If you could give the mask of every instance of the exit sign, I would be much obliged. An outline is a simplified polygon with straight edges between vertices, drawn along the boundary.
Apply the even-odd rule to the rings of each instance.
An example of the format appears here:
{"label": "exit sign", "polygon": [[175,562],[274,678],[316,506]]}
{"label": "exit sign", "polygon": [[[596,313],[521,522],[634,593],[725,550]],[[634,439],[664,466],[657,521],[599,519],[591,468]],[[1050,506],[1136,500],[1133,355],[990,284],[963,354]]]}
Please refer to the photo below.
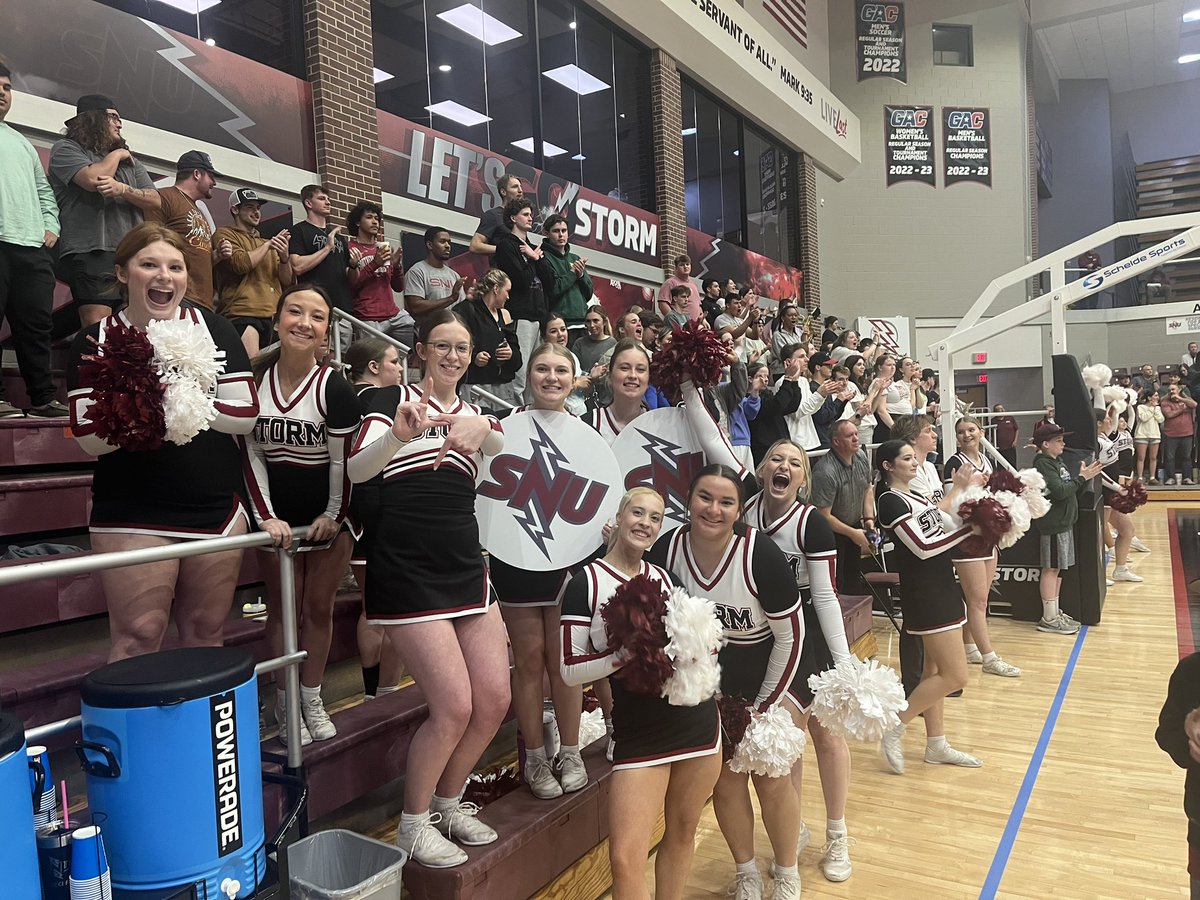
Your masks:
{"label": "exit sign", "polygon": [[986,352],[977,352],[979,353],[974,353],[972,358],[973,364],[986,364],[988,360],[988,356]]}
{"label": "exit sign", "polygon": [[977,377],[977,382],[981,384],[986,384],[988,381],[988,373],[980,373]]}

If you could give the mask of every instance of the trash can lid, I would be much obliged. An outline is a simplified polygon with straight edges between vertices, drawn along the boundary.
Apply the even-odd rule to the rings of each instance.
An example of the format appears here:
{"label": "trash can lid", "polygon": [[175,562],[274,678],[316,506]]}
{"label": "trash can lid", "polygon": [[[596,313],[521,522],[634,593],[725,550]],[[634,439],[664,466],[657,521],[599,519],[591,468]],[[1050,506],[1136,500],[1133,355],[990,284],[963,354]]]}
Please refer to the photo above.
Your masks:
{"label": "trash can lid", "polygon": [[85,677],[80,689],[82,703],[88,706],[104,708],[133,708],[169,705],[210,696],[227,691],[244,683],[253,677],[255,664],[254,656],[245,649],[234,647],[182,648],[134,657],[104,666]]}
{"label": "trash can lid", "polygon": [[17,751],[25,744],[24,726],[22,720],[12,714],[0,712],[0,759],[4,758]]}

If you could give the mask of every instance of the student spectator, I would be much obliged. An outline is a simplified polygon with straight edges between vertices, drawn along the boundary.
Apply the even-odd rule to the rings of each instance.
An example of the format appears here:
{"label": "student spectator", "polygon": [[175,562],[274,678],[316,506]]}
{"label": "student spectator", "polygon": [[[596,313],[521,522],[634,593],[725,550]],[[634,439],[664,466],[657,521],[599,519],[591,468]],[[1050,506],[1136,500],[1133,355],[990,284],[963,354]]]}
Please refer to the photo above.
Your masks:
{"label": "student spectator", "polygon": [[1178,386],[1180,395],[1184,397],[1191,397],[1191,393],[1179,370],[1175,369],[1164,374],[1158,388],[1160,399],[1164,398],[1168,395],[1170,386]]}
{"label": "student spectator", "polygon": [[842,362],[850,356],[856,354],[858,350],[859,337],[856,331],[848,330],[839,335],[838,339],[830,353],[835,362]]}
{"label": "student spectator", "polygon": [[548,308],[565,320],[569,331],[573,330],[578,334],[582,333],[589,302],[593,296],[592,281],[586,268],[587,260],[573,253],[568,242],[569,232],[567,221],[562,215],[554,214],[546,218],[543,228],[547,238],[541,244],[544,255],[543,260],[553,274],[552,279],[544,285]]}
{"label": "student spectator", "polygon": [[1155,737],[1158,744],[1179,767],[1186,769],[1184,797],[1184,809],[1188,822],[1187,839],[1189,851],[1189,870],[1192,898],[1200,898],[1200,653],[1193,653],[1180,660],[1170,679],[1166,699],[1160,713]]}
{"label": "student spectator", "polygon": [[468,292],[471,288],[471,282],[446,265],[452,253],[452,240],[448,230],[438,227],[431,227],[423,234],[427,253],[423,260],[409,267],[404,280],[405,307],[419,326],[430,314],[454,305],[463,298],[464,287]]}
{"label": "student spectator", "polygon": [[691,291],[687,286],[677,285],[670,290],[671,309],[665,316],[665,322],[668,328],[674,331],[682,330],[691,320],[688,310],[691,300]]}
{"label": "student spectator", "polygon": [[218,311],[230,320],[239,334],[248,355],[252,358],[273,341],[273,319],[282,289],[295,282],[288,256],[289,231],[285,228],[268,241],[258,233],[263,201],[253,189],[240,189],[235,192],[230,210],[234,224],[217,229],[212,238],[217,262],[214,273],[218,294]]}
{"label": "student spectator", "polygon": [[[297,281],[316,284],[324,289],[331,299],[335,310],[353,314],[353,303],[349,281],[351,261],[347,239],[340,224],[328,225],[328,219],[333,209],[327,188],[318,184],[310,184],[302,188],[300,197],[306,213],[306,220],[293,224],[289,245],[289,261]],[[338,319],[335,314],[336,328],[330,328],[330,339],[337,339],[344,348],[351,344],[352,326],[348,321]]]}
{"label": "student spectator", "polygon": [[659,336],[667,326],[662,318],[649,311],[643,311],[639,316],[643,329],[642,343],[653,353],[659,348]]}
{"label": "student spectator", "polygon": [[1195,430],[1194,411],[1198,405],[1196,401],[1182,394],[1178,383],[1169,385],[1166,395],[1161,398],[1160,404],[1164,421],[1162,427],[1165,483],[1192,484],[1192,443]]}
{"label": "student spectator", "polygon": [[[540,324],[548,312],[545,285],[553,283],[554,271],[545,260],[542,249],[533,245],[527,238],[533,227],[533,206],[530,200],[520,198],[509,201],[505,208],[509,231],[497,233],[494,266],[509,276],[512,285],[507,307],[515,323],[520,359],[529,359],[539,340]],[[524,367],[520,365],[513,379],[513,391],[517,398],[523,398],[526,378]]]}
{"label": "student spectator", "polygon": [[643,335],[643,327],[641,323],[640,312],[635,308],[624,314],[617,322],[614,336],[617,340],[628,338],[641,342]]}
{"label": "student spectator", "polygon": [[197,201],[210,199],[220,173],[216,171],[208,154],[193,150],[183,154],[177,161],[175,185],[158,190],[161,202],[157,209],[146,211],[146,220],[160,222],[180,235],[187,249],[189,265],[189,284],[186,299],[211,310],[214,306],[213,273],[214,258],[212,237],[213,231],[208,216],[197,206]]}
{"label": "student spectator", "polygon": [[397,306],[393,292],[405,289],[401,251],[393,249],[384,232],[381,206],[369,201],[361,201],[347,215],[348,245],[351,257],[356,263],[350,274],[355,316],[399,341],[411,350],[415,341],[415,322],[413,316]]}
{"label": "student spectator", "polygon": [[691,278],[692,261],[687,255],[682,254],[675,257],[673,261],[674,269],[673,275],[665,279],[659,289],[658,296],[658,306],[659,312],[665,318],[674,308],[671,298],[672,289],[676,287],[687,287],[689,291],[689,302],[686,310],[689,320],[694,320],[702,317],[702,309],[699,292]]}
{"label": "student spectator", "polygon": [[[29,415],[49,417],[67,415],[67,407],[55,400],[55,387],[51,379],[50,354],[54,279],[48,251],[57,243],[60,228],[54,196],[33,146],[14,129],[3,122],[12,105],[11,71],[0,63],[0,322],[8,320],[21,375],[32,404]],[[0,419],[20,416],[22,411],[4,399],[3,384],[0,380]]]}
{"label": "student spectator", "polygon": [[732,340],[735,351],[744,359],[744,337],[750,329],[757,330],[761,312],[756,304],[756,296],[750,288],[728,302],[724,313],[718,317],[713,327],[719,334],[728,335]]}
{"label": "student spectator", "polygon": [[506,232],[511,228],[505,216],[505,205],[512,200],[523,198],[523,187],[518,176],[505,173],[496,180],[497,201],[494,206],[483,214],[471,240],[469,248],[470,252],[490,256],[496,253],[499,234]]}
{"label": "student spectator", "polygon": [[144,167],[132,155],[122,137],[122,121],[114,102],[103,95],[91,94],[78,98],[75,116],[66,121],[66,136],[52,146],[49,162],[49,181],[58,204],[61,228],[56,273],[70,288],[83,328],[105,319],[119,302],[114,279],[114,252],[124,235],[143,221],[144,212],[158,209],[161,199]]}
{"label": "student spectator", "polygon": [[[509,298],[511,283],[509,277],[499,269],[491,269],[477,282],[476,295],[456,310],[471,332],[473,346],[471,363],[467,371],[465,383],[486,391],[495,397],[513,406],[518,405],[521,401],[514,384],[517,369],[522,366],[522,358],[512,317],[505,307]],[[478,396],[474,400],[480,407],[493,408],[497,404],[488,397]]]}
{"label": "student spectator", "polygon": [[841,420],[832,427],[830,451],[815,462],[812,472],[812,502],[829,521],[837,549],[837,587],[842,593],[857,594],[862,590],[861,555],[875,552],[866,533],[875,530],[874,492],[871,483],[871,467],[866,450],[862,449],[857,426],[852,420]]}
{"label": "student spectator", "polygon": [[849,401],[853,394],[853,389],[848,383],[848,373],[841,380],[833,376],[833,364],[829,354],[820,351],[809,357],[809,369],[813,376],[810,386],[814,391],[819,391],[822,385],[834,384],[833,392],[825,396],[823,405],[811,416],[820,446],[826,449],[829,445],[829,431],[832,424],[841,419]]}
{"label": "student spectator", "polygon": [[1138,480],[1145,480],[1151,485],[1161,484],[1157,478],[1159,449],[1161,441],[1161,428],[1164,418],[1158,393],[1152,389],[1146,389],[1142,394],[1136,409],[1137,421],[1134,438],[1136,457],[1134,477]]}
{"label": "student spectator", "polygon": [[720,281],[710,278],[702,282],[703,292],[701,296],[701,306],[702,314],[710,325],[715,325],[716,319],[722,312],[724,308],[724,300]]}
{"label": "student spectator", "polygon": [[[1006,415],[1001,415],[992,418],[991,422],[995,427],[995,445],[1001,456],[1015,468],[1017,464],[1017,455],[1016,444],[1019,433],[1019,425],[1014,417]],[[995,404],[992,412],[1005,414],[1006,410],[1003,404]]]}
{"label": "student spectator", "polygon": [[580,361],[579,371],[591,373],[593,378],[602,378],[606,372],[610,355],[617,342],[611,333],[607,316],[601,307],[594,306],[589,309],[585,318],[585,334],[574,342],[571,346],[572,351]]}
{"label": "student spectator", "polygon": [[863,358],[867,364],[868,369],[872,368],[875,360],[878,356],[882,348],[877,342],[870,338],[859,338],[857,351]]}
{"label": "student spectator", "polygon": [[873,443],[882,443],[890,438],[890,432],[895,416],[912,414],[911,395],[907,386],[896,381],[896,362],[894,357],[885,354],[877,358],[874,372],[876,380],[881,382],[873,412],[878,420],[873,437]]}
{"label": "student spectator", "polygon": [[830,346],[836,345],[839,335],[837,328],[840,323],[837,316],[827,316],[824,320],[824,330],[822,334],[820,343],[822,348]]}
{"label": "student spectator", "polygon": [[940,413],[940,395],[937,390],[939,382],[935,371],[930,368],[925,368],[920,372],[919,390],[924,399],[923,411],[936,421]]}
{"label": "student spectator", "polygon": [[1193,370],[1200,366],[1200,343],[1193,341],[1188,343],[1186,352],[1181,357],[1181,363],[1188,366]]}
{"label": "student spectator", "polygon": [[591,370],[582,370],[578,356],[568,348],[568,330],[564,319],[552,312],[542,327],[541,337],[545,343],[561,346],[573,361],[576,374],[571,393],[563,404],[566,411],[578,417],[586,414],[586,399],[592,394],[594,381],[598,380],[606,370],[605,365],[597,363]]}
{"label": "student spectator", "polygon": [[783,361],[787,354],[787,347],[804,342],[804,335],[799,326],[801,317],[801,310],[794,304],[788,304],[785,308],[781,308],[779,321],[776,327],[772,330],[771,340],[772,366],[772,375],[777,378],[783,373]]}
{"label": "student spectator", "polygon": [[785,365],[784,375],[770,388],[760,391],[760,406],[758,414],[749,421],[752,453],[755,465],[761,464],[769,448],[779,440],[790,439],[790,432],[787,417],[797,411],[802,398],[798,382],[803,378],[803,364],[799,355],[788,359]]}
{"label": "student spectator", "polygon": [[[827,398],[838,392],[839,388],[835,382],[829,380],[817,385],[802,374],[796,381],[801,397],[800,403],[795,411],[787,416],[790,438],[807,451],[819,449],[821,444],[813,416],[822,410]],[[805,344],[792,344],[785,349],[785,375],[778,381],[789,380],[786,363],[788,359],[798,359],[802,368],[809,365],[809,356]]]}

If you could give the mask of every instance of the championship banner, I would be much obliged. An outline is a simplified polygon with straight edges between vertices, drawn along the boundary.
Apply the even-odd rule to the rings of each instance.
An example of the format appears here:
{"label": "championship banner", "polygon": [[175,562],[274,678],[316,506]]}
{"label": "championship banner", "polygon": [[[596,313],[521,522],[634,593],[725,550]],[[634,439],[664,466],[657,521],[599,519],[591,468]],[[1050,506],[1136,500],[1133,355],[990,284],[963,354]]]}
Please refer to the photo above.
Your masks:
{"label": "championship banner", "polygon": [[856,59],[857,81],[880,77],[893,78],[902,83],[907,83],[904,6],[902,2],[871,2],[867,0],[856,0]]}
{"label": "championship banner", "polygon": [[991,187],[990,109],[984,108],[947,108],[942,109],[943,128],[944,187],[948,187],[959,182],[974,182]]}
{"label": "championship banner", "polygon": [[604,439],[592,428],[570,414],[530,409],[504,419],[505,451],[488,459],[477,485],[476,512],[482,544],[491,555],[512,566],[530,571],[552,571],[572,566],[594,552],[602,543],[602,525],[614,516],[623,492],[617,460]]}
{"label": "championship banner", "polygon": [[666,519],[677,525],[688,524],[687,495],[692,479],[706,464],[705,455],[688,422],[685,411],[677,406],[645,412],[624,428],[612,445],[612,451],[624,477],[624,490],[641,485],[652,487],[664,498]]}
{"label": "championship banner", "polygon": [[936,188],[936,178],[934,161],[933,106],[884,106],[886,183],[887,187],[906,181],[915,181]]}

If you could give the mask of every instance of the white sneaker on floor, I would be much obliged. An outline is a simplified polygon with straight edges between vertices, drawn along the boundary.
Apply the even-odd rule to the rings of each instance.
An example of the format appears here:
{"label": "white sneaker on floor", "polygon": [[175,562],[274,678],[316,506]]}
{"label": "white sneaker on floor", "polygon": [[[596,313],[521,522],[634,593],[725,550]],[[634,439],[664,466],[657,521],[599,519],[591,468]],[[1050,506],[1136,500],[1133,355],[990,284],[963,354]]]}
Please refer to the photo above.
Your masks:
{"label": "white sneaker on floor", "polygon": [[1061,614],[1053,620],[1047,620],[1043,617],[1037,624],[1037,630],[1048,633],[1067,635],[1073,635],[1078,633],[1080,627],[1078,623],[1072,623]]}
{"label": "white sneaker on floor", "polygon": [[827,842],[823,850],[823,856],[821,862],[821,868],[825,878],[832,882],[844,882],[851,876],[852,872],[849,851],[850,839],[847,834],[827,834]]}
{"label": "white sneaker on floor", "polygon": [[1126,567],[1118,567],[1114,572],[1112,576],[1112,580],[1118,582],[1140,583],[1144,581],[1143,577],[1133,572]]}
{"label": "white sneaker on floor", "polygon": [[529,785],[534,796],[540,799],[554,799],[561,796],[563,792],[563,788],[554,776],[550,760],[543,758],[534,759],[527,756],[525,767],[525,780]]}
{"label": "white sneaker on floor", "polygon": [[322,741],[331,739],[337,735],[337,731],[326,710],[320,696],[306,700],[302,698],[301,709],[304,722],[314,741]]}
{"label": "white sneaker on floor", "polygon": [[728,891],[728,896],[735,900],[762,900],[763,892],[763,883],[762,876],[756,869],[753,873],[736,874],[733,883]]}
{"label": "white sneaker on floor", "polygon": [[[279,740],[286,748],[287,744],[286,707],[284,691],[280,690],[276,694],[275,718],[279,728]],[[302,715],[300,725],[300,743],[301,747],[310,745],[313,739],[304,721]]]}
{"label": "white sneaker on floor", "polygon": [[968,664],[972,664],[979,665],[983,663],[983,655],[978,649],[966,651],[966,660]]}
{"label": "white sneaker on floor", "polygon": [[408,831],[398,830],[396,838],[396,846],[409,854],[409,859],[429,868],[446,868],[464,864],[468,859],[467,854],[459,847],[444,837],[439,831],[437,826],[441,817],[436,814],[427,814],[426,818]]}
{"label": "white sneaker on floor", "polygon": [[481,808],[476,804],[468,802],[460,802],[450,811],[437,813],[431,822],[442,835],[461,844],[469,846],[481,846],[495,842],[498,838],[496,831],[478,819],[477,815]]}
{"label": "white sneaker on floor", "polygon": [[811,842],[812,835],[811,831],[805,822],[802,822],[799,836],[797,844],[797,857],[808,847]]}
{"label": "white sneaker on floor", "polygon": [[778,875],[772,872],[773,886],[771,900],[800,900],[801,894],[801,879],[799,875]]}
{"label": "white sneaker on floor", "polygon": [[1111,578],[1106,576],[1106,587],[1111,587],[1115,585],[1115,581]]}
{"label": "white sneaker on floor", "polygon": [[926,763],[938,765],[951,765],[974,768],[982,766],[982,760],[954,748],[947,743],[942,748],[935,750],[927,746],[923,757]]}
{"label": "white sneaker on floor", "polygon": [[584,762],[578,753],[566,753],[557,757],[554,766],[557,771],[563,793],[571,793],[583,789],[588,783],[589,779]]}
{"label": "white sneaker on floor", "polygon": [[1148,547],[1136,536],[1134,536],[1130,545],[1133,550],[1144,553],[1148,553],[1151,552],[1149,547]]}
{"label": "white sneaker on floor", "polygon": [[1003,660],[1002,658],[996,657],[997,658],[983,662],[983,672],[990,674],[1006,677],[1019,677],[1022,671],[1017,667]]}
{"label": "white sneaker on floor", "polygon": [[905,770],[905,762],[902,744],[902,739],[906,729],[905,724],[901,724],[883,734],[881,741],[881,751],[892,772],[896,774],[903,774]]}

